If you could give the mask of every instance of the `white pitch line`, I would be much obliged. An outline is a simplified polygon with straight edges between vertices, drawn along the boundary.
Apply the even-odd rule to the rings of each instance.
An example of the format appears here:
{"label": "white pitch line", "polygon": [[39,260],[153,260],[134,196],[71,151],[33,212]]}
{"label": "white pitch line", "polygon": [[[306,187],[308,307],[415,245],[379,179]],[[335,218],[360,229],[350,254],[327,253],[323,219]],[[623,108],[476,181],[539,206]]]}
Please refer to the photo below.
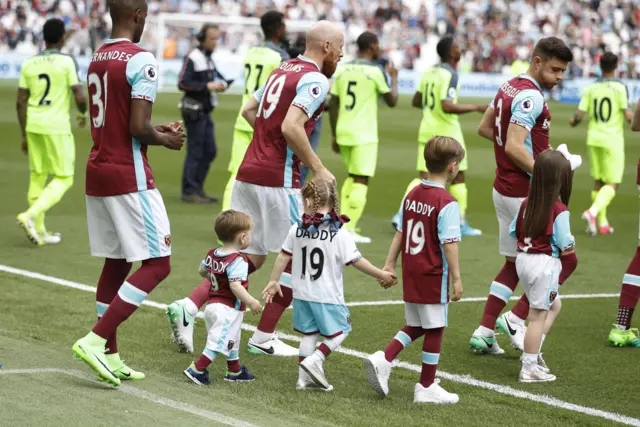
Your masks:
{"label": "white pitch line", "polygon": [[[194,406],[163,397],[128,385],[123,385],[112,389],[117,392],[121,392],[130,395],[167,407],[191,414],[206,419],[230,426],[247,427],[257,427],[254,425],[219,413],[198,408]],[[17,375],[34,374],[51,373],[64,374],[94,382],[97,378],[77,370],[70,370],[51,368],[37,368],[33,369],[18,369],[10,370],[0,369],[0,375]]]}
{"label": "white pitch line", "polygon": [[[0,264],[0,271],[31,278],[56,284],[63,286],[94,293],[96,292],[96,288],[91,286],[30,271],[16,268]],[[596,294],[575,294],[559,295],[564,299],[583,299],[606,298],[615,298],[619,297],[620,293],[598,293]],[[346,303],[349,307],[362,306],[401,305],[405,303],[401,300],[382,300],[380,301],[358,301]],[[451,304],[469,302],[481,302],[486,301],[487,297],[472,297],[468,298],[464,298],[459,301]],[[142,304],[161,309],[166,309],[167,305],[146,300]],[[521,296],[512,296],[510,300],[519,300]],[[290,305],[289,309],[293,308]]]}
{"label": "white pitch line", "polygon": [[[610,298],[616,298],[621,295],[618,293],[598,293],[594,294],[560,294],[561,299],[587,299]],[[392,305],[401,305],[405,302],[401,300],[383,300],[381,301],[358,301],[345,303],[346,305],[351,307],[356,306],[369,306]],[[456,302],[452,302],[452,304],[471,302],[483,302],[487,300],[487,297],[471,297],[469,298],[463,298]],[[521,296],[512,296],[509,300],[519,300]]]}
{"label": "white pitch line", "polygon": [[[534,394],[511,387],[475,379],[469,375],[453,374],[438,370],[437,375],[443,379],[489,390],[509,396],[527,400],[566,410],[609,420],[628,425],[640,427],[640,419],[567,402],[550,396]],[[95,293],[95,287],[45,275],[0,264],[0,271],[31,278],[72,288]],[[335,351],[354,357],[365,359],[370,355],[356,350],[340,347]],[[416,372],[421,372],[421,366],[401,361],[395,361],[394,366]],[[278,332],[278,337],[292,341],[299,342],[302,340],[297,336]],[[144,300],[143,304],[160,309],[166,309],[167,305],[148,300]],[[255,331],[257,327],[247,324],[242,324],[242,330]],[[203,313],[199,312],[198,317],[203,317]]]}

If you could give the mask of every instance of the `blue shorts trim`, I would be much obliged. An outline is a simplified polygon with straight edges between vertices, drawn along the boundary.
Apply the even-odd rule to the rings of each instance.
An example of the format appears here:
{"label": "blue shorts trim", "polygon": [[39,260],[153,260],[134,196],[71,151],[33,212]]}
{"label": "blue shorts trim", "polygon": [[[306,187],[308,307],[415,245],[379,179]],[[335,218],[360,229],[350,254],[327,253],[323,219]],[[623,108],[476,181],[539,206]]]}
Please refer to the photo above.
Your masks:
{"label": "blue shorts trim", "polygon": [[342,334],[347,334],[352,331],[350,313],[346,305],[320,303],[294,299],[293,302],[293,324],[294,330],[306,335],[315,334],[319,333],[326,337],[333,337]]}

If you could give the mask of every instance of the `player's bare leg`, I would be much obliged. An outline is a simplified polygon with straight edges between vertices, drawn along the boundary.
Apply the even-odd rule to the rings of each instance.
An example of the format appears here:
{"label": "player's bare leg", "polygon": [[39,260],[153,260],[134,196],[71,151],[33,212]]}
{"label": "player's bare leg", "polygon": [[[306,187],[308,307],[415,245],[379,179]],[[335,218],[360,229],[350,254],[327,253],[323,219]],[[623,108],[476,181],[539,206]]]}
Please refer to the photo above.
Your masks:
{"label": "player's bare leg", "polygon": [[[248,345],[248,351],[254,354],[281,356],[299,356],[299,350],[281,341],[275,334],[275,329],[277,324],[285,310],[290,306],[293,299],[291,287],[291,264],[290,262],[280,280],[283,297],[277,294],[272,302],[266,305],[262,313],[257,329],[249,340]],[[265,255],[246,254],[248,258],[255,266],[257,270],[263,265],[266,259]]]}
{"label": "player's bare leg", "polygon": [[[519,280],[515,264],[515,257],[505,257],[505,263],[500,271],[490,286],[490,293],[486,302],[480,326],[474,332],[469,343],[472,350],[477,353],[490,354],[494,355],[505,353],[498,344],[494,332],[498,318],[502,310],[508,303]],[[510,318],[517,320],[513,317]]]}
{"label": "player's bare leg", "polygon": [[36,220],[60,201],[65,193],[70,189],[73,183],[73,176],[54,176],[50,183],[44,188],[35,202],[30,206],[28,210],[18,215],[17,218],[18,224],[23,228],[29,239],[35,244],[40,246],[49,243],[59,243],[61,237],[46,238],[47,242],[44,241],[36,226]]}
{"label": "player's bare leg", "polygon": [[[151,291],[169,275],[171,269],[169,256],[144,260],[141,267],[120,286],[117,294],[113,299],[104,313],[91,332],[76,342],[73,347],[74,354],[86,363],[103,379],[115,385],[119,385],[121,376],[119,372],[114,371],[110,366],[116,362],[122,362],[118,360],[107,360],[106,351],[107,340],[115,334],[119,325],[129,318],[137,309]],[[106,259],[104,268],[110,268]]]}
{"label": "player's bare leg", "polygon": [[439,385],[439,380],[435,378],[436,371],[438,366],[444,328],[436,328],[434,329],[425,329],[424,340],[422,352],[422,366],[420,382],[415,385],[414,392],[414,403],[456,404],[459,400],[458,394],[448,392]]}
{"label": "player's bare leg", "polygon": [[[123,259],[105,259],[105,264],[98,282],[96,297],[96,304],[98,320],[102,317],[117,294],[120,287],[125,281],[131,269],[132,264]],[[145,375],[132,369],[126,365],[119,355],[117,339],[117,335],[115,331],[112,335],[107,338],[106,347],[106,359],[108,367],[116,376],[122,380],[137,380],[144,379]]]}
{"label": "player's bare leg", "polygon": [[460,207],[461,223],[461,232],[462,236],[470,237],[482,235],[482,231],[474,228],[469,225],[466,219],[466,212],[468,205],[468,192],[465,180],[465,171],[459,171],[457,175],[449,186],[448,190],[458,201]]}
{"label": "player's bare leg", "polygon": [[611,183],[606,183],[596,179],[594,186],[594,192],[592,192],[592,206],[583,213],[582,218],[587,224],[586,233],[591,236],[598,234],[609,234],[614,232],[613,228],[609,224],[606,216],[607,208],[615,196],[617,189],[617,184]]}
{"label": "player's bare leg", "polygon": [[561,304],[553,303],[548,312],[544,310],[531,308],[529,315],[529,325],[525,334],[524,351],[522,358],[522,367],[518,378],[520,382],[546,382],[553,381],[557,378],[550,373],[543,360],[543,365],[539,364],[540,352],[543,340],[560,311]]}
{"label": "player's bare leg", "polygon": [[622,347],[631,347],[640,348],[640,339],[638,336],[638,329],[631,329],[631,323],[633,314],[640,298],[640,244],[624,276],[622,285],[616,322],[610,332],[608,340],[611,345]]}
{"label": "player's bare leg", "polygon": [[366,203],[368,189],[369,177],[350,174],[349,193],[342,195],[342,201],[341,212],[349,217],[352,220],[344,226],[352,235],[356,243],[365,244],[371,243],[371,238],[363,236],[358,233],[357,225],[363,213]]}

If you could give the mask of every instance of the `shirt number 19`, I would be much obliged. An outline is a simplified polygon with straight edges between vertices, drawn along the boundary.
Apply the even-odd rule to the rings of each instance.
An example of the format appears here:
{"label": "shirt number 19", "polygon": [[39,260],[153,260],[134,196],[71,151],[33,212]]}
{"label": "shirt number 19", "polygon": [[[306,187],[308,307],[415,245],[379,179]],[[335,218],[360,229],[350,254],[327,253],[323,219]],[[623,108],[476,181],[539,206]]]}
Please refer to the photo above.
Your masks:
{"label": "shirt number 19", "polygon": [[425,234],[424,225],[422,221],[415,221],[415,224],[413,218],[407,221],[406,229],[405,248],[405,253],[408,253],[412,255],[416,255],[422,251],[425,245]]}

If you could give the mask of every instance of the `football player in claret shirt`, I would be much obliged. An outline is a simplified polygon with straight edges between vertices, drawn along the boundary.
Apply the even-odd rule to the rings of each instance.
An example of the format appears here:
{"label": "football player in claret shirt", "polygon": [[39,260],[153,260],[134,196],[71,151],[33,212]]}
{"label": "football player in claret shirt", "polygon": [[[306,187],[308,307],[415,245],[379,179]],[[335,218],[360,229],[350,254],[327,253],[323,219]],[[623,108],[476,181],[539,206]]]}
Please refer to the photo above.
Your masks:
{"label": "football player in claret shirt", "polygon": [[[271,274],[271,280],[263,293],[268,304],[278,294],[283,295],[279,279],[286,266],[292,261],[293,319],[294,330],[304,335],[299,350],[299,374],[296,390],[308,390],[331,391],[333,388],[324,375],[323,364],[328,355],[341,345],[351,330],[351,321],[349,311],[345,304],[343,284],[343,266],[352,264],[356,269],[377,279],[387,287],[396,283],[395,275],[388,271],[383,271],[373,266],[360,254],[352,234],[343,226],[348,217],[338,215],[338,197],[335,183],[315,178],[306,183],[302,191],[305,211],[301,221],[291,226]],[[320,335],[326,338],[316,351],[316,344]]]}
{"label": "football player in claret shirt", "polygon": [[[635,310],[640,299],[640,244],[636,247],[636,251],[623,277],[616,321],[609,333],[608,342],[615,346],[640,348],[640,341],[637,328],[631,328],[632,317]],[[638,102],[631,125],[632,132],[640,132],[640,102]],[[637,184],[640,191],[640,160],[637,169]]]}
{"label": "football player in claret shirt", "polygon": [[573,176],[572,171],[581,164],[581,156],[571,156],[563,143],[557,150],[548,150],[540,154],[536,159],[529,191],[510,227],[510,235],[517,239],[517,251],[516,266],[519,278],[530,303],[527,328],[524,338],[524,349],[519,381],[528,383],[553,381],[557,378],[550,371],[542,357],[541,348],[544,341],[560,311],[559,285],[563,284],[577,266],[577,258],[574,251],[575,241],[570,229],[568,205],[571,194]]}
{"label": "football player in claret shirt", "polygon": [[[304,163],[313,173],[314,177],[335,181],[335,177],[325,167],[312,148],[308,138],[324,109],[324,102],[329,90],[328,78],[332,76],[342,55],[344,36],[339,27],[327,21],[319,21],[308,31],[305,54],[282,63],[269,76],[265,84],[257,90],[243,107],[242,116],[254,130],[251,142],[239,168],[233,190],[231,204],[232,209],[248,213],[254,222],[251,245],[243,251],[247,256],[251,270],[261,268],[269,252],[279,252],[292,224],[296,223],[302,210],[300,191],[300,164]],[[271,303],[267,304],[254,334],[249,340],[249,351],[256,354],[298,357],[298,350],[276,338],[275,329],[278,321],[292,300],[290,266],[282,275],[283,295],[277,295]],[[207,288],[201,285],[187,298],[173,303],[167,311],[174,330],[175,341],[184,349],[192,348],[193,320]]]}
{"label": "football player in claret shirt", "polygon": [[[282,62],[290,59],[289,54],[279,45],[286,35],[286,28],[284,16],[281,12],[273,10],[267,12],[261,17],[260,22],[264,37],[264,41],[248,49],[244,57],[245,80],[245,88],[242,99],[242,105],[236,119],[228,170],[231,174],[224,191],[222,206],[223,212],[231,207],[231,198],[238,170],[253,136],[253,128],[242,116],[242,108],[252,99],[254,92],[264,85],[273,71],[279,67]],[[192,291],[188,297],[174,301],[167,309],[167,313],[171,327],[174,332],[174,341],[182,351],[193,352],[193,337],[194,317],[200,308],[207,302],[209,293],[209,282],[205,279]]]}
{"label": "football player in claret shirt", "polygon": [[493,200],[499,225],[499,253],[505,257],[505,263],[491,284],[480,325],[473,333],[469,343],[474,352],[495,355],[505,353],[497,342],[494,331],[497,326],[510,340],[513,347],[522,352],[526,318],[529,310],[529,304],[525,293],[511,311],[499,315],[513,294],[519,280],[515,264],[517,252],[516,240],[509,235],[509,227],[528,191],[534,160],[540,153],[550,148],[549,141],[549,132],[551,124],[551,115],[543,95],[543,89],[552,89],[561,79],[574,55],[563,41],[555,37],[548,37],[540,40],[535,46],[529,71],[504,83],[484,115],[478,130],[479,135],[493,141],[496,164],[496,176],[493,187]]}
{"label": "football player in claret shirt", "polygon": [[[88,87],[90,103],[92,146],[86,169],[86,191],[87,217],[91,255],[105,259],[97,287],[96,304],[99,319],[92,331],[73,345],[73,353],[86,363],[103,379],[117,386],[121,380],[143,379],[145,374],[128,368],[119,357],[116,335],[117,327],[131,316],[154,288],[170,274],[171,237],[170,224],[161,194],[156,187],[146,153],[148,146],[155,145],[179,151],[184,143],[185,135],[180,123],[171,123],[154,127],[150,122],[153,104],[156,99],[158,71],[154,56],[136,45],[143,33],[148,6],[144,0],[107,1],[113,24],[111,36],[93,55],[88,71]],[[132,262],[142,261],[142,266],[129,277]]]}
{"label": "football player in claret shirt", "polygon": [[241,327],[246,306],[256,315],[262,311],[261,303],[248,293],[248,284],[249,266],[245,256],[239,252],[249,246],[251,239],[252,220],[246,213],[230,210],[221,212],[215,222],[215,232],[223,245],[208,252],[199,269],[200,275],[210,282],[209,298],[204,314],[207,331],[207,340],[205,348],[200,358],[184,371],[185,375],[196,384],[205,385],[211,384],[207,367],[221,354],[227,358],[227,371],[224,380],[234,382],[245,382],[252,381],[256,378],[243,366],[239,362],[239,352],[241,333]]}
{"label": "football player in claret shirt", "polygon": [[392,363],[399,353],[412,342],[424,336],[422,351],[422,370],[419,383],[414,386],[414,403],[456,403],[459,399],[457,394],[449,393],[441,387],[435,377],[440,355],[444,329],[448,323],[449,281],[453,284],[453,301],[460,300],[463,292],[458,255],[458,243],[461,239],[459,203],[445,188],[456,176],[465,153],[460,143],[453,138],[438,136],[430,139],[425,147],[424,156],[429,173],[429,180],[424,180],[407,194],[404,200],[397,232],[391,245],[384,269],[395,274],[398,255],[402,254],[402,277],[406,324],[396,335],[383,351],[378,351],[364,361],[370,386],[381,396],[386,396],[389,391],[388,384]]}

